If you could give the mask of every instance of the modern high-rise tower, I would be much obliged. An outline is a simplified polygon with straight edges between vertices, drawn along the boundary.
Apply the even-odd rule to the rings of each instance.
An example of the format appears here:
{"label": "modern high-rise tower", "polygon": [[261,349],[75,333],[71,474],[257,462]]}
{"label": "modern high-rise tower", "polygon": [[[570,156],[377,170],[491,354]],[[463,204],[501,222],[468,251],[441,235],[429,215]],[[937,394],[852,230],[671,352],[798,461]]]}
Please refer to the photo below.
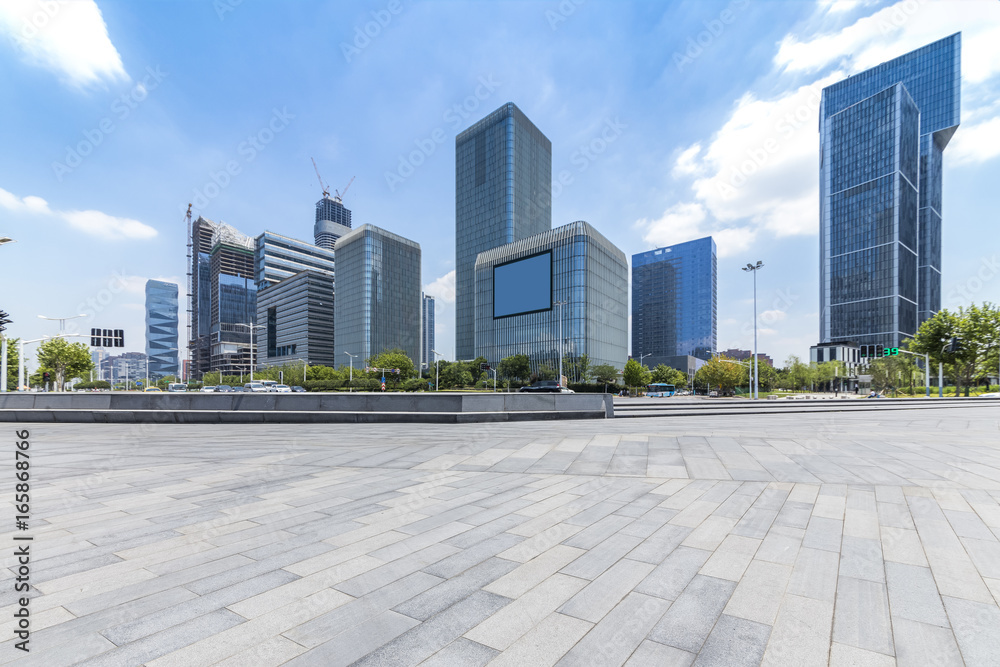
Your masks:
{"label": "modern high-rise tower", "polygon": [[475,269],[477,254],[551,229],[551,143],[513,103],[507,103],[456,136],[456,358],[471,359],[475,356]]}
{"label": "modern high-rise tower", "polygon": [[422,294],[421,329],[421,355],[420,364],[421,368],[429,368],[433,364],[433,360],[435,345],[435,298],[426,294]]}
{"label": "modern high-rise tower", "polygon": [[717,254],[715,240],[711,236],[632,255],[632,356],[645,359],[643,363],[651,369],[662,363],[670,365],[673,357],[691,356],[708,361],[717,349]]}
{"label": "modern high-rise tower", "polygon": [[149,376],[159,378],[169,375],[179,377],[178,322],[178,297],[179,289],[178,284],[150,279],[145,284],[146,330],[146,355],[148,359]]}
{"label": "modern high-rise tower", "polygon": [[820,342],[898,345],[941,307],[942,153],[960,123],[960,77],[961,33],[957,33],[823,89],[820,113]]}
{"label": "modern high-rise tower", "polygon": [[316,212],[314,228],[314,237],[315,245],[328,250],[333,250],[336,240],[350,231],[351,227],[351,211],[344,206],[339,198],[333,198],[326,196],[316,203]]}

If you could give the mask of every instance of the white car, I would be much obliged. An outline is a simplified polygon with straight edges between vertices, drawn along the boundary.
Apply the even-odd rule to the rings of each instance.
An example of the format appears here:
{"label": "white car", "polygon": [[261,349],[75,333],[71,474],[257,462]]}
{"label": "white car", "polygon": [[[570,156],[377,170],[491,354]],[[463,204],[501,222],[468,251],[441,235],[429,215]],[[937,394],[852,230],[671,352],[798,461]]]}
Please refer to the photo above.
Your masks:
{"label": "white car", "polygon": [[992,392],[990,393],[985,393],[980,395],[979,398],[1000,398],[1000,393],[996,392]]}
{"label": "white car", "polygon": [[255,393],[267,393],[268,389],[260,382],[249,382],[244,384],[244,391],[247,391]]}
{"label": "white car", "polygon": [[216,387],[208,385],[209,386],[204,386],[199,390],[203,393],[212,393],[216,391]]}
{"label": "white car", "polygon": [[291,387],[287,385],[283,384],[278,384],[273,386],[273,391],[277,393],[292,393]]}

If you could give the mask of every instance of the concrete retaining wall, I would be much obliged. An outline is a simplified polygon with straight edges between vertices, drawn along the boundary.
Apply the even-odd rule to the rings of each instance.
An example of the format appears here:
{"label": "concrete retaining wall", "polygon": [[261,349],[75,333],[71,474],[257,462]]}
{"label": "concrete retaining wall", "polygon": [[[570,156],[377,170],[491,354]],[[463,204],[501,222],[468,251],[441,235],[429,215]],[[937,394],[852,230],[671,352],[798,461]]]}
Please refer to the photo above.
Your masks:
{"label": "concrete retaining wall", "polygon": [[103,393],[0,393],[0,421],[85,422],[136,421],[217,423],[222,422],[456,422],[549,419],[610,418],[614,416],[612,396],[603,394],[447,393],[309,393],[305,394],[195,393]]}

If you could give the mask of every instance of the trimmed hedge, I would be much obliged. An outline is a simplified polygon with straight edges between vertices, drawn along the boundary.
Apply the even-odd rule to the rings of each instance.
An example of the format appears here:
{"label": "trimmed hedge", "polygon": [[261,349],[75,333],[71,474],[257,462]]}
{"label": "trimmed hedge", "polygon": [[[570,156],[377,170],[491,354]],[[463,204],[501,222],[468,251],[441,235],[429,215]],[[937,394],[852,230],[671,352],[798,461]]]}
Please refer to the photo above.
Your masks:
{"label": "trimmed hedge", "polygon": [[609,383],[606,385],[603,383],[568,383],[567,387],[578,393],[607,393],[616,394],[623,388],[616,384]]}

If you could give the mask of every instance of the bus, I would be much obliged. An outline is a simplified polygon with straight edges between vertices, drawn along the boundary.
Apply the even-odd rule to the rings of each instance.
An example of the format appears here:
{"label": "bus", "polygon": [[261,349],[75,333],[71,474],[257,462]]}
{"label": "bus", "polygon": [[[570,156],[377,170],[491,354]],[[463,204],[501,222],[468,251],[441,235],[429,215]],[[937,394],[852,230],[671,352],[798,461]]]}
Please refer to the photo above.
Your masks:
{"label": "bus", "polygon": [[675,385],[663,383],[653,383],[646,386],[646,397],[670,397],[675,395]]}

